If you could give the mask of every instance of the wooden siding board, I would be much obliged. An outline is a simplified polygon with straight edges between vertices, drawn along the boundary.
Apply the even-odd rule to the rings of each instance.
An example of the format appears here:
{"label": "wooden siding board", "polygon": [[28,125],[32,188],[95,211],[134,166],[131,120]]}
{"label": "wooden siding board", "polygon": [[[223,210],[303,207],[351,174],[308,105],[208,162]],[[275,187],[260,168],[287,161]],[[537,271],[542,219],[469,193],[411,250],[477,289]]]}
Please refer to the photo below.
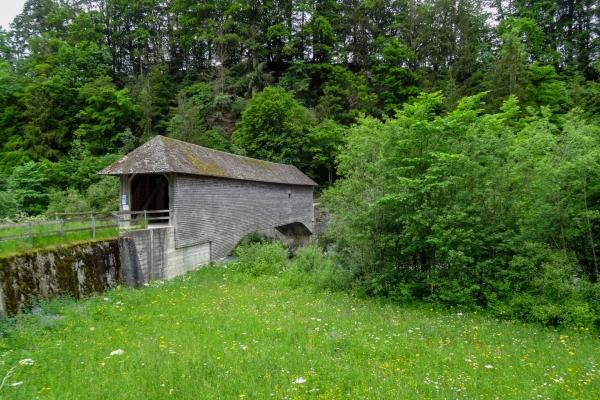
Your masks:
{"label": "wooden siding board", "polygon": [[311,232],[313,213],[312,205],[313,191],[312,186],[304,186],[244,181],[188,175],[178,175],[174,187],[173,206],[175,222],[175,247],[179,248],[207,242],[211,242],[212,259],[219,260],[224,258],[243,236],[248,233],[296,222],[303,223]]}

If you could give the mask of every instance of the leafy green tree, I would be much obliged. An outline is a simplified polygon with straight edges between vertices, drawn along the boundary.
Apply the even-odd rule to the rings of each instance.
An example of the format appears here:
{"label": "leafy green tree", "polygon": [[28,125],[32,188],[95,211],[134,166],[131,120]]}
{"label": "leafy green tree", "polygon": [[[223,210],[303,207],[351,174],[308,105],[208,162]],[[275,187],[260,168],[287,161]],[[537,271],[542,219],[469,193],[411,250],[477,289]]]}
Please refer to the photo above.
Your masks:
{"label": "leafy green tree", "polygon": [[552,112],[567,112],[570,108],[570,102],[565,83],[561,81],[554,67],[550,65],[544,66],[534,63],[528,67],[528,81],[523,90],[523,95],[526,105],[530,105],[536,108],[543,106],[549,107]]}
{"label": "leafy green tree", "polygon": [[19,210],[19,205],[17,200],[12,192],[6,191],[0,191],[0,218],[9,218],[14,216]]}
{"label": "leafy green tree", "polygon": [[[344,142],[347,130],[345,126],[338,124],[331,120],[326,120],[311,129],[308,138],[307,151],[311,158],[310,165],[310,174],[318,181],[332,183],[335,176],[335,161]],[[326,170],[326,174],[322,173]]]}
{"label": "leafy green tree", "polygon": [[53,217],[55,213],[71,213],[91,211],[91,207],[84,197],[75,189],[70,188],[63,191],[55,189],[50,191],[48,195],[49,201],[48,207],[45,212],[48,217]]}
{"label": "leafy green tree", "polygon": [[90,205],[92,210],[105,211],[114,211],[119,209],[119,181],[117,177],[107,176],[103,176],[99,180],[88,187],[85,193],[86,200]]}
{"label": "leafy green tree", "polygon": [[128,89],[118,90],[110,77],[103,76],[79,88],[79,98],[86,106],[77,114],[77,118],[80,122],[78,129],[74,133],[77,138],[86,142],[91,153],[97,155],[118,149],[118,141],[121,133],[127,128],[134,125],[138,109],[134,106]]}
{"label": "leafy green tree", "polygon": [[502,39],[502,45],[499,52],[497,60],[492,67],[490,78],[490,91],[491,103],[495,106],[499,108],[502,103],[510,96],[522,97],[524,87],[528,81],[528,75],[526,65],[526,57],[524,48],[519,31],[515,29],[504,35]]}
{"label": "leafy green tree", "polygon": [[196,144],[200,136],[206,128],[202,117],[198,108],[191,101],[187,99],[184,91],[180,91],[178,95],[178,106],[173,110],[174,114],[169,123],[167,130],[172,138]]}
{"label": "leafy green tree", "polygon": [[239,128],[232,136],[232,144],[245,151],[246,155],[265,160],[295,165],[300,168],[307,166],[308,162],[303,150],[308,140],[309,127],[314,123],[312,119],[305,108],[294,99],[292,94],[281,88],[268,87],[262,92],[254,95],[243,113]]}
{"label": "leafy green tree", "polygon": [[389,43],[385,44],[381,55],[382,61],[374,69],[376,73],[373,82],[379,93],[379,98],[383,106],[384,111],[384,115],[393,115],[407,101],[412,97],[419,94],[419,90],[416,84],[419,77],[416,73],[411,72],[405,67],[413,56],[407,47],[403,46],[397,39],[392,39]]}
{"label": "leafy green tree", "polygon": [[323,94],[320,98],[316,109],[321,119],[332,119],[345,125],[351,124],[362,112],[371,115],[377,115],[380,113],[377,105],[377,95],[371,92],[366,79],[363,75],[353,73],[349,70],[340,66],[327,66],[328,73],[326,83],[322,86],[323,90]]}
{"label": "leafy green tree", "polygon": [[19,209],[31,215],[37,215],[43,213],[46,209],[49,203],[49,193],[51,188],[49,185],[51,180],[48,174],[48,167],[43,163],[28,162],[22,166],[15,167],[7,182],[7,189],[13,193],[19,205]]}

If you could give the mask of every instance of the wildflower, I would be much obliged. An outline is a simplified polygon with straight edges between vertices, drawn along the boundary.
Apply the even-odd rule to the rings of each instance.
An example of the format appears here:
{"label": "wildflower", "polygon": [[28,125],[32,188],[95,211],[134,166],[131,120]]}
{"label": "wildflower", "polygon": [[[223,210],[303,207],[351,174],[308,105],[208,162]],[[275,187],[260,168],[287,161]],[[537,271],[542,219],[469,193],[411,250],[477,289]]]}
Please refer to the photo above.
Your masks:
{"label": "wildflower", "polygon": [[302,378],[304,377],[299,377],[293,382],[296,384],[301,384],[306,382],[306,379]]}
{"label": "wildflower", "polygon": [[94,331],[96,329],[94,327],[90,327],[90,331]]}
{"label": "wildflower", "polygon": [[106,297],[103,299],[103,300],[107,302],[110,302],[110,299]]}
{"label": "wildflower", "polygon": [[485,368],[489,369],[493,369],[494,367],[491,365],[485,365]]}
{"label": "wildflower", "polygon": [[125,353],[122,349],[118,349],[116,350],[111,352],[110,354],[111,356],[116,355],[123,355]]}
{"label": "wildflower", "polygon": [[35,362],[31,359],[27,358],[28,359],[24,359],[19,362],[19,364],[23,366],[26,365],[33,365],[34,363]]}

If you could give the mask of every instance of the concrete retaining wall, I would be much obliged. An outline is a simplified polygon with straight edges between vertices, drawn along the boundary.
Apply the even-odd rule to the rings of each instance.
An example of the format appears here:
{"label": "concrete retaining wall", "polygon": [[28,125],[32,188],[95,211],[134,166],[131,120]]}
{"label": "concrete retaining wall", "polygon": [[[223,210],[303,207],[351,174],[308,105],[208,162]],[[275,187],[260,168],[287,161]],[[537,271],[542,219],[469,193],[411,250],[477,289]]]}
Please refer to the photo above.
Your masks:
{"label": "concrete retaining wall", "polygon": [[200,266],[210,263],[211,259],[210,247],[210,243],[204,243],[176,249],[175,246],[174,231],[174,227],[159,228],[139,230],[123,233],[122,235],[133,240],[135,244],[136,251],[140,266],[139,283],[144,283],[150,280],[161,279],[168,279],[183,274]]}
{"label": "concrete retaining wall", "polygon": [[121,237],[116,239],[42,249],[15,256],[0,258],[0,316],[14,315],[28,306],[33,298],[47,299],[63,295],[79,298],[101,293],[122,283],[127,285],[136,287],[152,279],[170,279],[210,262],[210,243],[204,243],[175,250],[173,228],[162,228],[127,232]]}
{"label": "concrete retaining wall", "polygon": [[134,245],[132,240],[126,239],[119,243],[119,239],[42,249],[11,257],[0,258],[0,315],[13,315],[24,308],[34,297],[47,299],[61,295],[67,295],[78,298],[101,292],[114,287],[121,282],[120,251]]}

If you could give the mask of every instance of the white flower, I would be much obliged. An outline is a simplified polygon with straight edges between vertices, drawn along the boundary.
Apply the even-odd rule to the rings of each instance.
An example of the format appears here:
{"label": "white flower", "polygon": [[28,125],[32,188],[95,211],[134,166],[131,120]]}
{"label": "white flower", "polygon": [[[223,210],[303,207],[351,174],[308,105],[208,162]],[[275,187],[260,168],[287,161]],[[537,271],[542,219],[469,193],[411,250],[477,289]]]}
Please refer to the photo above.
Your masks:
{"label": "white flower", "polygon": [[494,367],[491,365],[485,365],[485,368],[489,369],[493,369]]}
{"label": "white flower", "polygon": [[248,347],[244,345],[240,345],[240,347],[243,349],[241,350],[246,350]]}
{"label": "white flower", "polygon": [[458,315],[459,317],[464,315],[462,314],[464,313],[457,313],[457,317]]}
{"label": "white flower", "polygon": [[125,350],[119,349],[116,350],[111,352],[110,354],[111,356],[116,355],[122,355],[126,352],[123,351]]}
{"label": "white flower", "polygon": [[24,365],[33,365],[34,363],[35,362],[31,359],[27,358],[28,359],[24,359],[19,362],[19,364],[23,366]]}
{"label": "white flower", "polygon": [[111,301],[110,300],[109,298],[105,297],[103,300],[107,302]]}
{"label": "white flower", "polygon": [[18,386],[24,383],[21,381],[20,382],[16,382],[11,384],[11,386]]}
{"label": "white flower", "polygon": [[302,378],[304,377],[299,377],[293,382],[296,384],[301,384],[306,382],[306,379]]}
{"label": "white flower", "polygon": [[96,329],[94,327],[90,327],[90,331],[94,331]]}

